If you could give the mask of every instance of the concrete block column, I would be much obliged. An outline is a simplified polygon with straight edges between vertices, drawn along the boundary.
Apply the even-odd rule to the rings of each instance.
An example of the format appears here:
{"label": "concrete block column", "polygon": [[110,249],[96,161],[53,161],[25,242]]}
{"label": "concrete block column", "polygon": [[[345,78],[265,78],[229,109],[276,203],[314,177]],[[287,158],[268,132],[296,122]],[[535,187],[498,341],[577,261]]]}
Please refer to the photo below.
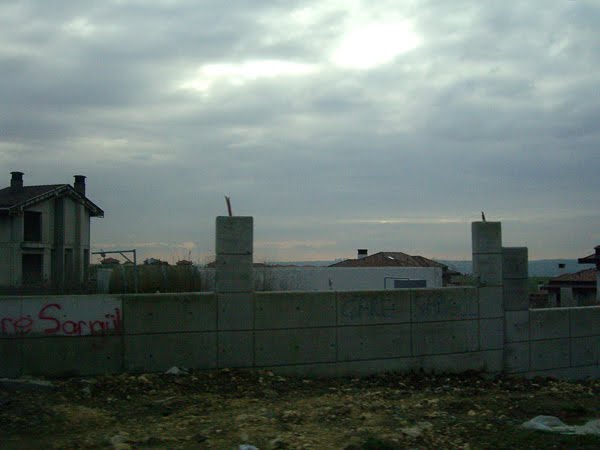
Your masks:
{"label": "concrete block column", "polygon": [[238,217],[218,216],[216,220],[216,267],[215,284],[217,293],[228,293],[251,292],[253,288],[253,217]]}
{"label": "concrete block column", "polygon": [[480,318],[502,318],[504,313],[503,304],[503,294],[502,241],[501,226],[501,222],[472,222],[472,243],[473,273],[476,278],[479,291],[480,303]]}
{"label": "concrete block column", "polygon": [[[472,235],[473,271],[477,283],[479,315],[478,319],[479,349],[484,350],[494,349],[501,350],[504,344],[504,318],[502,277],[502,239],[500,222],[472,222]],[[499,368],[503,367],[503,352],[499,351],[494,365]]]}
{"label": "concrete block column", "polygon": [[255,362],[254,347],[254,320],[255,301],[253,292],[253,217],[230,216],[218,216],[216,220],[216,261],[215,288],[217,295],[218,308],[217,313],[217,342],[218,352],[217,361],[218,367],[253,367]]}
{"label": "concrete block column", "polygon": [[505,314],[505,348],[504,367],[506,371],[511,373],[528,371],[530,367],[530,323],[528,281],[528,249],[524,247],[504,247],[503,252],[503,294]]}

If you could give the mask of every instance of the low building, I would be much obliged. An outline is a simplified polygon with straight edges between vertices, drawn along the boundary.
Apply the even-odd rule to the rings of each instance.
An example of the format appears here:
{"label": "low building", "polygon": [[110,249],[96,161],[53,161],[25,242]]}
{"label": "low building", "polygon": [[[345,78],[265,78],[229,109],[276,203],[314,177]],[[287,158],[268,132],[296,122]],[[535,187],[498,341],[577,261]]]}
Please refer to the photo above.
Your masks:
{"label": "low building", "polygon": [[539,288],[548,292],[548,300],[547,307],[556,307],[583,306],[592,305],[597,303],[596,296],[596,269],[592,268],[572,273],[566,273],[550,279],[547,283]]}
{"label": "low building", "polygon": [[[440,268],[442,271],[442,282],[444,287],[452,284],[452,277],[456,275],[460,275],[460,273],[452,270],[445,264],[418,255],[414,256],[399,252],[380,252],[368,255],[368,249],[358,249],[356,259],[349,259],[332,264],[329,267],[391,267],[425,267]],[[425,287],[423,280],[412,280],[397,280],[397,287]]]}
{"label": "low building", "polygon": [[57,184],[24,186],[22,172],[11,172],[12,177],[10,186],[0,190],[0,286],[12,288],[27,285],[64,287],[76,285],[85,281],[89,273],[90,251],[90,222],[92,217],[103,217],[105,212],[86,197],[85,176],[76,175],[74,184]]}
{"label": "low building", "polygon": [[600,244],[594,247],[595,253],[582,258],[578,258],[578,263],[583,264],[594,264],[596,271],[596,299],[599,304],[600,302]]}

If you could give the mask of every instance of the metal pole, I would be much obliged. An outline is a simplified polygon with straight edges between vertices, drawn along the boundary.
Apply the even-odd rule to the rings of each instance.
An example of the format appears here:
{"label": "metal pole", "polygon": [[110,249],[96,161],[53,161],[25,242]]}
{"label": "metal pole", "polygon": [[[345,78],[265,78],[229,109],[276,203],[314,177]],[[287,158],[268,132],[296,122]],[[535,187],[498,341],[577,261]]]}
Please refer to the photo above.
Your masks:
{"label": "metal pole", "polygon": [[139,282],[138,273],[137,256],[135,248],[133,251],[134,265],[134,285],[135,293],[138,293]]}

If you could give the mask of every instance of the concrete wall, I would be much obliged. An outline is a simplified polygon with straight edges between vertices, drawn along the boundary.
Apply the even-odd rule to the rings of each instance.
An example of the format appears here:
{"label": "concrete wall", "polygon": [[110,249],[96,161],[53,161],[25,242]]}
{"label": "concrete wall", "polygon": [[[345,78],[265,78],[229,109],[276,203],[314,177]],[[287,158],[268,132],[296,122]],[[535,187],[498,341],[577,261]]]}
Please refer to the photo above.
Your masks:
{"label": "concrete wall", "polygon": [[0,298],[0,377],[15,377],[23,374],[42,375],[58,375],[95,374],[121,371],[123,367],[122,322],[122,301],[119,297],[103,296],[66,296],[64,297],[38,297]]}
{"label": "concrete wall", "polygon": [[500,223],[477,222],[473,224],[473,258],[478,281],[478,287],[366,291],[288,292],[252,292],[252,218],[217,218],[217,293],[128,295],[120,296],[0,298],[0,377],[27,374],[57,375],[163,371],[173,366],[201,369],[224,368],[264,368],[283,373],[306,376],[361,375],[386,371],[416,371],[457,372],[477,370],[492,374],[502,372],[525,376],[552,376],[560,378],[596,378],[600,376],[600,306],[530,310],[522,284],[527,277],[527,248],[502,248]]}
{"label": "concrete wall", "polygon": [[506,349],[507,361],[509,361],[508,372],[527,376],[549,376],[566,379],[596,378],[600,377],[600,306],[578,307],[539,309],[523,311],[507,320],[507,329],[510,333],[510,343]]}
{"label": "concrete wall", "polygon": [[128,372],[164,371],[173,366],[206,369],[221,367],[269,368],[285,373],[324,375],[364,374],[387,370],[463,371],[468,369],[498,372],[502,367],[502,323],[479,318],[480,307],[476,288],[445,288],[388,291],[306,292],[171,294],[45,298],[0,299],[1,347],[4,357],[0,363],[0,376],[15,376],[23,374],[59,375]]}

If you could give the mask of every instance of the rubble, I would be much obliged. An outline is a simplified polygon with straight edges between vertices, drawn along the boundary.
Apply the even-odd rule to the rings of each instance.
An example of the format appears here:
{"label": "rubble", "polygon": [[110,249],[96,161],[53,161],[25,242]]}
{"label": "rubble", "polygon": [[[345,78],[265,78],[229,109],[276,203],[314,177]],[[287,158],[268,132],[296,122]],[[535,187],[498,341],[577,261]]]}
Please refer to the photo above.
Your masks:
{"label": "rubble", "polygon": [[520,424],[540,414],[551,414],[565,423],[579,425],[598,418],[600,411],[600,381],[571,382],[542,379],[528,380],[516,378],[485,379],[473,373],[459,375],[385,374],[363,378],[311,379],[279,376],[270,372],[232,370],[190,371],[176,375],[166,373],[133,375],[127,374],[49,380],[43,389],[30,390],[30,381],[0,384],[0,448],[218,448],[238,449],[242,444],[265,450],[283,448],[371,449],[430,448],[600,448],[600,436],[560,435],[523,429]]}

